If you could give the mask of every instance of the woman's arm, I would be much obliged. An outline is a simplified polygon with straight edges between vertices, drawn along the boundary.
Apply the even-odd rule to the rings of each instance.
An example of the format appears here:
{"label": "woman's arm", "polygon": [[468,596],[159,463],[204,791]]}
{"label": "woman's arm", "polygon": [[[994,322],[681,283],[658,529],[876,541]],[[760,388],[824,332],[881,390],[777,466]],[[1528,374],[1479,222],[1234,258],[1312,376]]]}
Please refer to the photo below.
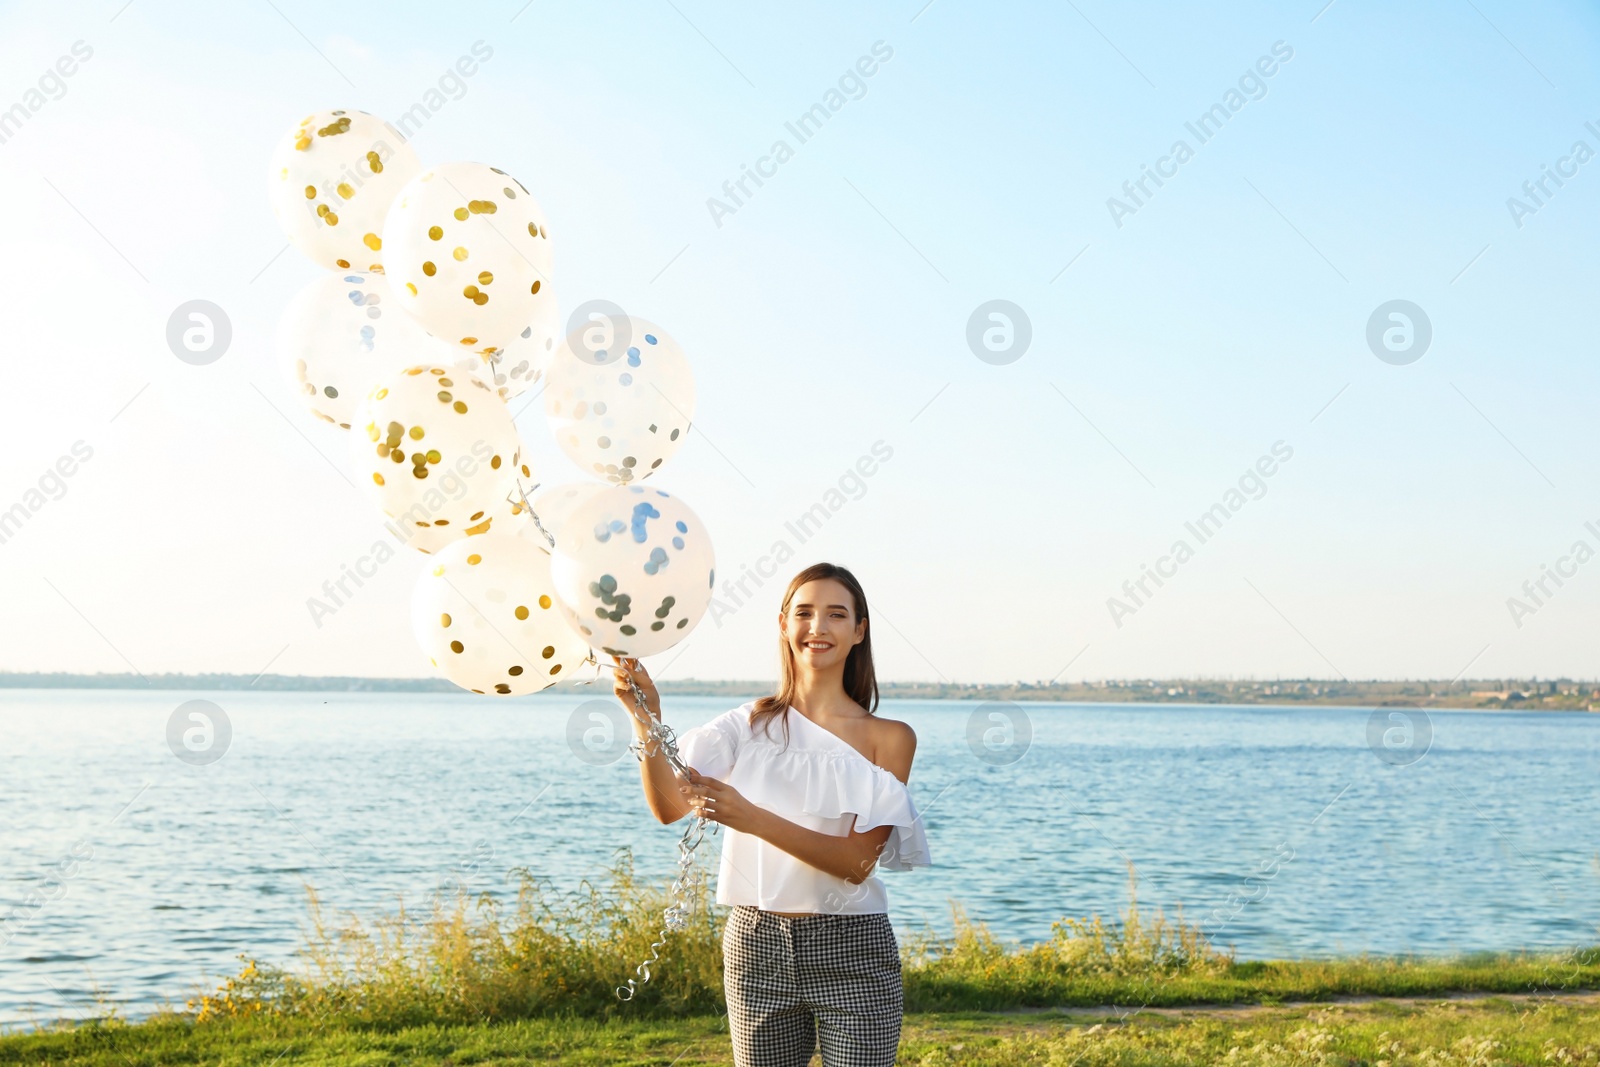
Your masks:
{"label": "woman's arm", "polygon": [[762,808],[751,805],[755,815],[747,831],[808,864],[852,884],[859,884],[869,877],[893,828],[889,826],[881,826],[865,832],[853,832],[843,838],[806,828]]}
{"label": "woman's arm", "polygon": [[[657,743],[651,742],[647,745],[645,758],[640,761],[641,780],[647,802],[653,816],[665,825],[675,822],[690,814],[690,805],[684,793],[687,787],[680,781]],[[628,680],[630,673],[644,693],[648,711],[655,720],[661,720],[661,710],[657,690],[644,668],[636,659],[624,659],[614,671],[614,691],[629,713],[636,739],[645,743],[649,730],[634,711],[636,705]]]}
{"label": "woman's arm", "polygon": [[[671,824],[690,814],[689,804],[682,792],[686,787],[682,784],[658,745],[651,743],[644,760],[640,761],[641,779],[648,805],[653,815],[663,824]],[[646,728],[636,723],[636,738],[645,741]]]}

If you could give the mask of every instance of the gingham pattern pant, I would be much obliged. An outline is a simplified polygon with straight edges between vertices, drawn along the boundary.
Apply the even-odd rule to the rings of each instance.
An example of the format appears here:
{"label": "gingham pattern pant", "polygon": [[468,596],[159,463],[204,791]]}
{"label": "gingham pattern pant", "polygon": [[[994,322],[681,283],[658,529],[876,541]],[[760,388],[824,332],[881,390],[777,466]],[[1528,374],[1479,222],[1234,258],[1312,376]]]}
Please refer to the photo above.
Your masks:
{"label": "gingham pattern pant", "polygon": [[735,906],[722,933],[724,979],[735,1067],[806,1067],[820,1041],[823,1067],[890,1067],[896,1062],[903,1012],[902,970],[898,946],[887,914],[819,914],[797,917],[784,916],[748,906]]}

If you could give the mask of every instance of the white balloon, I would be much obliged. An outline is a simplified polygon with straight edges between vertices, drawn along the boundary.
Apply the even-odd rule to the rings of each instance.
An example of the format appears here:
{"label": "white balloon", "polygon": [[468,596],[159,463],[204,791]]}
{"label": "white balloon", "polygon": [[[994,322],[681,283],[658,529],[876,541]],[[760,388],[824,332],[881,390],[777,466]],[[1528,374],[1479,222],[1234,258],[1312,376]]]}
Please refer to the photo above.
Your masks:
{"label": "white balloon", "polygon": [[614,327],[616,335],[608,347],[597,348],[582,328],[567,338],[555,354],[547,373],[546,412],[558,444],[577,464],[609,482],[624,485],[649,476],[681,447],[692,422],[696,390],[689,364],[678,344],[654,322],[625,315]]}
{"label": "white balloon", "polygon": [[393,301],[390,289],[381,273],[327,273],[316,278],[293,299],[280,320],[278,335],[279,356],[293,378],[295,393],[316,417],[349,430],[358,407],[377,379],[419,362],[447,362],[457,354],[425,331]]}
{"label": "white balloon", "polygon": [[428,660],[455,684],[479,694],[522,695],[541,691],[571,676],[590,656],[590,649],[565,621],[554,597],[548,552],[510,526],[484,535],[447,544],[421,571],[415,586],[412,604],[414,633]]}
{"label": "white balloon", "polygon": [[475,162],[441,164],[414,177],[396,197],[383,226],[386,268],[403,305],[430,332],[449,343],[483,355],[508,346],[555,301],[550,287],[552,256],[544,213],[527,189],[504,172]]}
{"label": "white balloon", "polygon": [[702,617],[710,601],[715,574],[714,553],[709,534],[685,503],[661,490],[639,486],[606,487],[579,506],[562,525],[571,536],[558,542],[552,556],[551,572],[559,601],[568,621],[594,649],[616,656],[643,657],[666,650],[687,635]]}
{"label": "white balloon", "polygon": [[389,207],[403,186],[421,170],[418,158],[403,136],[384,120],[359,110],[330,110],[310,114],[281,140],[272,154],[269,173],[269,201],[291,244],[320,266],[336,270],[382,271],[383,267],[382,234]]}
{"label": "white balloon", "polygon": [[359,430],[350,436],[354,466],[401,537],[418,550],[432,554],[454,540],[488,533],[492,525],[528,521],[507,497],[515,492],[518,475],[532,483],[531,470],[522,462],[520,440],[506,404],[481,380],[448,367],[423,364],[394,372],[376,382],[356,415]]}

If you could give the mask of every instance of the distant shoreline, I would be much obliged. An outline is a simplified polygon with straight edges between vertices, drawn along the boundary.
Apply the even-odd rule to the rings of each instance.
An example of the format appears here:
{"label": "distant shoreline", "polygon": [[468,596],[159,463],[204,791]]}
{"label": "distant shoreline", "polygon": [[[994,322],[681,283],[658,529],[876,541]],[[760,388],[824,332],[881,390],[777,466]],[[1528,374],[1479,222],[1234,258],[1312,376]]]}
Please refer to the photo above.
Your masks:
{"label": "distant shoreline", "polygon": [[[1165,703],[1190,705],[1359,706],[1558,711],[1600,711],[1600,682],[1565,679],[1492,679],[1445,681],[1282,679],[1273,681],[1196,679],[1139,679],[1097,682],[980,684],[909,682],[880,682],[880,697],[894,699],[1083,703]],[[0,672],[0,689],[282,691],[437,693],[465,693],[443,678],[381,678],[342,676],[207,674],[101,674]],[[773,680],[662,680],[662,694],[681,696],[756,697],[774,692]],[[592,686],[565,684],[544,692],[551,696],[609,689],[603,679]]]}

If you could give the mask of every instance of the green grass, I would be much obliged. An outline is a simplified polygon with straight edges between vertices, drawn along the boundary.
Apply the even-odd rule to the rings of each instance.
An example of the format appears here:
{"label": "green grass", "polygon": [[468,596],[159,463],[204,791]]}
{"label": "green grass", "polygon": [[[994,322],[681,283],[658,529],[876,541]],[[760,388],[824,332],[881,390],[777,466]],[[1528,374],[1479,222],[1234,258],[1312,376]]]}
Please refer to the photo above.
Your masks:
{"label": "green grass", "polygon": [[[1241,1067],[1379,1067],[1494,1067],[1537,1064],[1594,1064],[1600,1061],[1600,1004],[1497,1000],[1458,1003],[1370,1004],[1308,1008],[1258,1008],[1239,1015],[1194,1014],[1179,1018],[1140,1014],[1125,1020],[1053,1012],[1022,1015],[907,1014],[902,1032],[899,1063],[932,1067],[1083,1067],[1190,1064]],[[183,1067],[187,1065],[374,1065],[453,1064],[674,1065],[727,1064],[731,1057],[725,1024],[715,1015],[657,1020],[528,1019],[500,1023],[417,1026],[392,1030],[320,1024],[315,1020],[257,1016],[198,1025],[174,1019],[132,1026],[114,1023],[0,1039],[0,1064],[56,1064],[65,1067]]]}
{"label": "green grass", "polygon": [[[179,1008],[131,1025],[113,1017],[0,1038],[0,1063],[46,1062],[88,1064],[287,1063],[670,1063],[727,1062],[720,937],[725,912],[696,889],[685,930],[671,934],[653,978],[626,1004],[613,991],[650,952],[668,893],[635,880],[630,853],[623,849],[605,885],[585,882],[577,894],[561,895],[523,870],[514,901],[461,897],[433,901],[428,909],[330,925],[313,895],[307,942],[293,971],[246,961],[238,974]],[[903,1063],[1236,1063],[1255,1064],[1597,1062],[1584,1033],[1600,1034],[1600,997],[1582,1003],[1541,995],[1552,990],[1600,989],[1600,948],[1558,955],[1509,954],[1449,959],[1360,957],[1321,961],[1242,962],[1210,945],[1181,915],[1141,914],[1130,871],[1130,906],[1118,920],[1062,919],[1047,940],[1029,946],[1004,945],[952,903],[952,934],[907,936],[902,943],[907,1020]],[[1433,997],[1466,992],[1521,995],[1508,1000],[1435,1007],[1412,1005],[1273,1008],[1288,1001],[1328,1001],[1345,996]],[[1209,1017],[1177,1020],[1140,1010],[1209,1005]],[[1098,1028],[1059,1012],[1120,1005]],[[1574,1059],[1545,1057],[1566,1046]],[[1225,1005],[1264,1005],[1241,1012]]]}
{"label": "green grass", "polygon": [[[726,910],[710,904],[703,886],[695,893],[686,929],[669,935],[663,959],[631,1003],[620,1002],[614,991],[650,953],[668,897],[665,886],[644,885],[635,878],[630,853],[623,849],[603,885],[585,881],[577,894],[561,895],[523,870],[515,900],[502,906],[489,897],[436,900],[425,914],[396,913],[331,929],[312,895],[311,928],[297,973],[249,963],[219,990],[198,996],[186,1006],[201,1021],[259,1013],[345,1020],[386,1027],[565,1016],[599,1020],[713,1015],[723,1010],[720,933]],[[1560,956],[1490,955],[1454,959],[1350,957],[1326,961],[1241,962],[1212,946],[1179,915],[1142,914],[1130,870],[1130,905],[1119,920],[1065,919],[1053,924],[1052,938],[1027,946],[1003,944],[953,903],[950,936],[922,932],[905,938],[902,947],[907,1012],[994,1011],[1034,1007],[1264,1003],[1355,995],[1401,996],[1600,988],[1600,948]]]}

